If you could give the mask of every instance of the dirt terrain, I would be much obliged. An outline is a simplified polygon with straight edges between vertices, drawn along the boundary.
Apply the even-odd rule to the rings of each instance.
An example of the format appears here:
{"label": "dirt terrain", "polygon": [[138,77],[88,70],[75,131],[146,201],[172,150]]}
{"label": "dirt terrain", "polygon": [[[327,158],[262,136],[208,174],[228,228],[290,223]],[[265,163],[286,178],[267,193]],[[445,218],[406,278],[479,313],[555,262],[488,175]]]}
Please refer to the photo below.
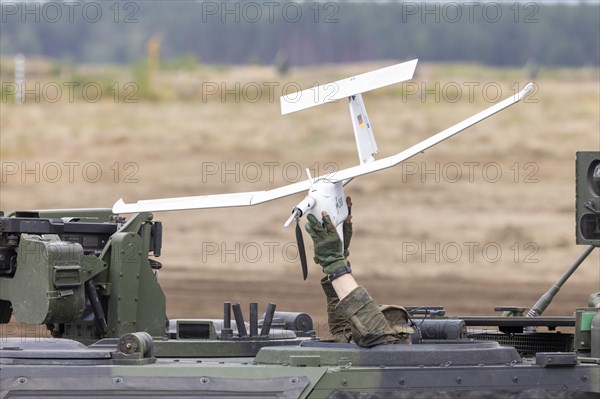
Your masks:
{"label": "dirt terrain", "polygon": [[[378,302],[411,305],[444,305],[450,314],[491,314],[494,305],[531,306],[584,248],[574,245],[575,151],[600,149],[600,92],[598,70],[541,70],[534,92],[525,100],[393,169],[358,178],[347,186],[346,194],[353,196],[355,231],[350,258],[357,278]],[[97,102],[65,98],[53,103],[44,100],[18,105],[2,100],[0,121],[2,173],[1,210],[83,207],[110,207],[121,196],[129,203],[141,199],[264,190],[306,179],[304,168],[311,168],[313,174],[322,174],[358,164],[346,103],[330,104],[282,117],[279,113],[279,96],[287,83],[304,88],[393,63],[389,62],[297,69],[283,78],[268,67],[204,67],[196,72],[163,73],[152,81],[155,96],[140,96],[134,103],[107,95]],[[220,317],[223,301],[258,301],[262,312],[269,300],[280,309],[309,312],[320,325],[325,321],[324,302],[319,285],[320,271],[312,264],[308,281],[302,282],[292,230],[281,227],[293,206],[302,199],[302,194],[254,207],[161,213],[154,216],[164,223],[163,267],[159,277],[167,293],[169,317]],[[520,70],[497,70],[471,65],[423,65],[412,82],[368,93],[364,97],[379,149],[378,159],[396,153],[520,90],[528,80]],[[547,314],[568,314],[577,306],[584,306],[589,293],[600,290],[600,252],[596,251],[570,279]],[[132,77],[115,71],[118,86],[125,87]]]}

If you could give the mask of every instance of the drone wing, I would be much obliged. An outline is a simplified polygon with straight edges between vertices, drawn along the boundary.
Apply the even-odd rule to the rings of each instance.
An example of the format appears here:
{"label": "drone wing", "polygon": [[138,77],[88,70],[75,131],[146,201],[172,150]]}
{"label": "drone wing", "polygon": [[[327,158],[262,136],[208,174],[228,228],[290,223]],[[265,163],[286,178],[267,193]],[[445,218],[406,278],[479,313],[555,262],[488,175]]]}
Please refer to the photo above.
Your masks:
{"label": "drone wing", "polygon": [[533,87],[533,83],[528,83],[522,91],[456,124],[401,152],[395,155],[338,171],[332,176],[327,177],[332,181],[346,180],[394,166],[431,147],[449,138],[471,126],[518,102],[522,99],[530,92]]}
{"label": "drone wing", "polygon": [[281,113],[283,115],[319,105],[347,98],[362,93],[393,84],[412,79],[418,60],[417,59],[394,65],[340,80],[280,97]]}
{"label": "drone wing", "polygon": [[[126,204],[121,198],[115,203],[112,210],[115,214],[128,213],[198,209],[243,206],[249,206],[258,204],[298,193],[310,189],[311,181],[307,180],[270,190],[238,193],[171,198],[147,200],[142,200],[132,204]],[[522,91],[451,127],[395,155],[389,157],[341,170],[333,174],[322,177],[334,181],[346,181],[355,177],[363,175],[394,166],[435,145],[521,100],[534,87],[530,82]]]}
{"label": "drone wing", "polygon": [[291,195],[301,192],[306,191],[310,188],[310,181],[306,180],[271,190],[211,195],[168,198],[161,199],[141,200],[135,203],[129,204],[120,199],[114,204],[112,209],[114,214],[127,213],[167,211],[215,208],[249,206],[258,204]]}

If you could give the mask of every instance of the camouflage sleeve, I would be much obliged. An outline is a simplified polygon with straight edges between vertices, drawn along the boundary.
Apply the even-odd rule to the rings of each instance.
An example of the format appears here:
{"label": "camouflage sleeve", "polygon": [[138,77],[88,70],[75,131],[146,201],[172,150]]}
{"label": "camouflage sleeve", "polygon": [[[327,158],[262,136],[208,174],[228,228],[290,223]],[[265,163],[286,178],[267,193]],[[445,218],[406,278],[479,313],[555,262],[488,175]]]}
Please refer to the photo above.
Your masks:
{"label": "camouflage sleeve", "polygon": [[396,332],[390,327],[379,307],[370,296],[364,287],[358,286],[347,296],[340,300],[336,308],[345,320],[348,320],[351,328],[353,341],[357,344],[364,347],[371,347],[376,345],[394,343],[402,343]]}
{"label": "camouflage sleeve", "polygon": [[331,334],[335,342],[347,343],[350,342],[352,336],[350,326],[347,320],[344,316],[341,311],[336,308],[339,303],[339,298],[327,276],[321,280],[321,285],[326,296],[327,304],[328,326]]}

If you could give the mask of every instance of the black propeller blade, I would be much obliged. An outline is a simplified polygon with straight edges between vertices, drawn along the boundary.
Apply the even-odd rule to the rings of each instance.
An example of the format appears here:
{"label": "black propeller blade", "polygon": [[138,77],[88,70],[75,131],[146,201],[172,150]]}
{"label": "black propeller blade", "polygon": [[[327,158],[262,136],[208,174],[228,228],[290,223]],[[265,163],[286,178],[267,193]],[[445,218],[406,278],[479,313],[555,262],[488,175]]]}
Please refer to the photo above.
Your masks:
{"label": "black propeller blade", "polygon": [[301,265],[302,268],[303,278],[305,281],[307,279],[308,271],[307,261],[304,242],[302,233],[301,228],[299,222],[299,217],[296,217],[296,225],[295,230],[296,238]]}

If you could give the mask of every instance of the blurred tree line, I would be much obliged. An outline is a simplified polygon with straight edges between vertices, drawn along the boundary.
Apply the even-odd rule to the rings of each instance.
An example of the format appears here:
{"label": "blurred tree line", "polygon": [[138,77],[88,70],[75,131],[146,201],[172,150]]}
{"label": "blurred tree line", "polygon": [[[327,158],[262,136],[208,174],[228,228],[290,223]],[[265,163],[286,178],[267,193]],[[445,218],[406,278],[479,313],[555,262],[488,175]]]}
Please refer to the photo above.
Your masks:
{"label": "blurred tree line", "polygon": [[38,55],[75,62],[100,62],[123,63],[136,62],[146,56],[146,43],[154,34],[161,37],[161,59],[192,57],[206,63],[236,64],[245,63],[269,64],[284,53],[291,66],[331,62],[350,62],[377,59],[394,59],[419,58],[424,61],[468,61],[500,66],[522,66],[528,62],[549,66],[579,66],[600,64],[600,5],[587,3],[547,4],[540,2],[399,2],[361,3],[249,1],[238,2],[184,1],[121,1],[23,2],[3,1],[1,9],[0,55],[15,54]]}

